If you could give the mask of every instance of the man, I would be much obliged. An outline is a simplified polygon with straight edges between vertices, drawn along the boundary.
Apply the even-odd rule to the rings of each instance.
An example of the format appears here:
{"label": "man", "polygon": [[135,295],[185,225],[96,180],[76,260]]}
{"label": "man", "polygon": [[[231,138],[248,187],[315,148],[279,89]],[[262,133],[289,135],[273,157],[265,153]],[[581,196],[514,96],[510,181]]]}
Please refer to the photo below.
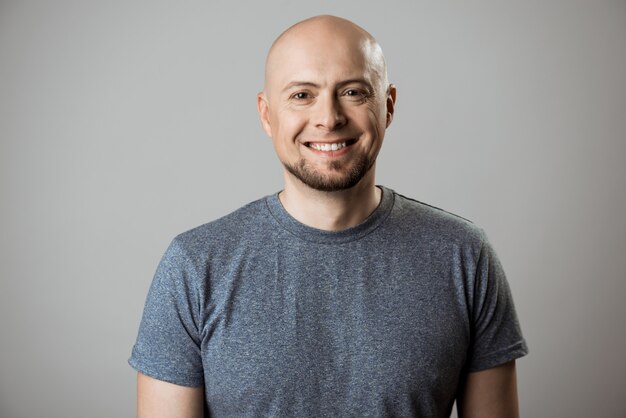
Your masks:
{"label": "man", "polygon": [[515,359],[526,353],[507,283],[498,261],[481,230],[465,220],[375,185],[375,161],[394,113],[396,87],[388,83],[383,52],[372,36],[351,22],[332,16],[318,16],[293,25],[276,40],[267,57],[265,87],[257,99],[261,121],[284,167],[285,190],[248,205],[223,218],[180,235],[171,243],[155,275],[130,363],[138,370],[138,414],[142,417],[200,417],[204,411],[213,416],[398,416],[449,417],[455,398],[462,417],[517,417]]}

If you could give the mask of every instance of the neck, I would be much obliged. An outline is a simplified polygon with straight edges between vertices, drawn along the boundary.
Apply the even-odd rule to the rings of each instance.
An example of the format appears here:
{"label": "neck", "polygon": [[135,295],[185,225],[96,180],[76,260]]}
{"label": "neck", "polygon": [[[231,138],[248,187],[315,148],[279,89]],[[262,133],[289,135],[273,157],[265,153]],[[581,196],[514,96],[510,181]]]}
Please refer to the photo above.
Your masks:
{"label": "neck", "polygon": [[374,183],[374,168],[373,166],[362,180],[356,185],[350,189],[333,192],[325,192],[312,189],[291,176],[289,173],[285,173],[285,189],[278,195],[283,206],[290,215],[303,224],[318,229],[329,231],[337,231],[349,228],[357,225],[364,221],[376,208],[381,200],[382,192]]}

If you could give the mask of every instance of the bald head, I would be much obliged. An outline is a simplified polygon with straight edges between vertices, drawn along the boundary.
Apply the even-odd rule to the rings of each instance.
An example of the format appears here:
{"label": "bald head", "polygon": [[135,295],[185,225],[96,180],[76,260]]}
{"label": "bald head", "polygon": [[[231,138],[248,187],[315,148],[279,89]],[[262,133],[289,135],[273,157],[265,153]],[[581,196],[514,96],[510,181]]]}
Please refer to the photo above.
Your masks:
{"label": "bald head", "polygon": [[329,51],[332,49],[351,57],[352,60],[359,60],[377,79],[381,88],[386,89],[388,84],[385,60],[381,48],[373,36],[359,26],[348,20],[333,16],[323,15],[313,17],[297,23],[286,30],[274,41],[267,56],[265,68],[265,85],[264,90],[268,95],[277,81],[277,73],[283,73],[286,67],[290,66],[304,54],[317,57],[321,60],[330,57]]}
{"label": "bald head", "polygon": [[298,23],[281,34],[271,47],[267,58],[264,90],[257,95],[257,107],[263,128],[273,142],[277,154],[285,169],[286,186],[329,192],[349,189],[359,184],[371,191],[375,191],[374,174],[375,161],[382,144],[385,132],[393,117],[396,94],[396,87],[387,83],[385,61],[380,46],[370,34],[350,21],[332,16],[318,16]]}

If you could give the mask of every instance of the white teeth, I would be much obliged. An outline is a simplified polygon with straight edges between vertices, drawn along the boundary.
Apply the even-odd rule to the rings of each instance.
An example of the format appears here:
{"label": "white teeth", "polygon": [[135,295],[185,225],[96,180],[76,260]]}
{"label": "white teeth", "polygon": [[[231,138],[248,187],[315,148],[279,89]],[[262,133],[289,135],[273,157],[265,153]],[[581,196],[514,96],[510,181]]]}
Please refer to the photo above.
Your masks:
{"label": "white teeth", "polygon": [[323,144],[315,143],[311,143],[310,146],[312,148],[321,151],[336,151],[343,148],[347,146],[346,142],[340,142],[342,143]]}

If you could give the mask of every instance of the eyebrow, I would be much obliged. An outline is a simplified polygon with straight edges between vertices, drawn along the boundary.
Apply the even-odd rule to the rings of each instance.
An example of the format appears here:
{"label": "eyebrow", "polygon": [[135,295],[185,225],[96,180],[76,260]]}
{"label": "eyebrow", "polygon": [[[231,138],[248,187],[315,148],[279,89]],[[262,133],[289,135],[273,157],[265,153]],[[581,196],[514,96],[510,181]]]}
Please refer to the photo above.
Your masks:
{"label": "eyebrow", "polygon": [[289,83],[283,88],[282,92],[284,92],[294,87],[319,87],[319,85],[315,84],[316,83],[301,81],[293,81]]}
{"label": "eyebrow", "polygon": [[[282,92],[284,92],[295,87],[308,87],[319,88],[320,86],[316,83],[304,81],[292,81],[283,88]],[[364,84],[370,88],[372,88],[371,84],[367,80],[360,78],[355,79],[351,79],[342,81],[337,84],[337,87],[341,87],[349,84],[356,83]]]}

